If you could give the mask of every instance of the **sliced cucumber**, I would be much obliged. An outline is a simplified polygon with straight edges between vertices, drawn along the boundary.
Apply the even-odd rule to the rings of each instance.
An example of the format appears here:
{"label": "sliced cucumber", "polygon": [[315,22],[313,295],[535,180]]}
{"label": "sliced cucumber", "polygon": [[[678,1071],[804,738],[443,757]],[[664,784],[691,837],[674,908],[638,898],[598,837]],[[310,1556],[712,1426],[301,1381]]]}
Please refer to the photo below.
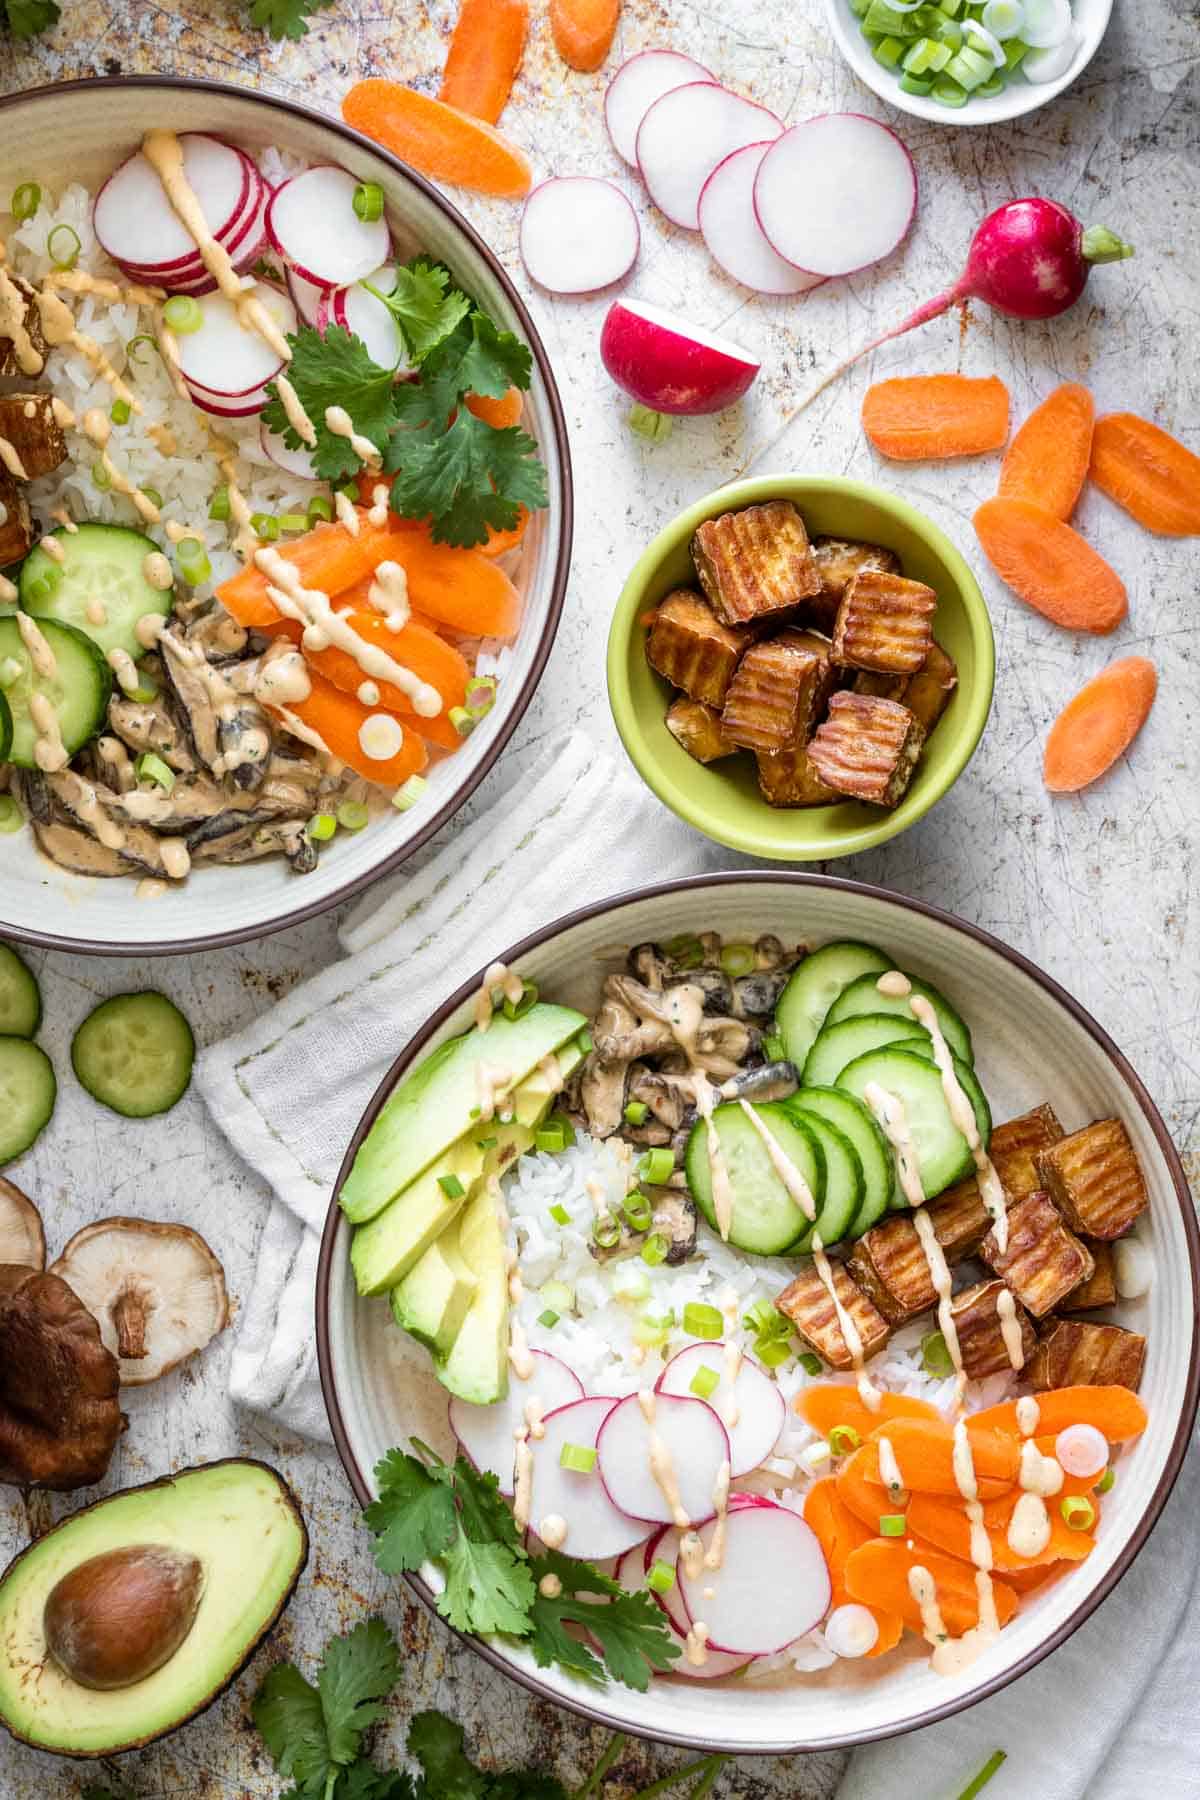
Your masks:
{"label": "sliced cucumber", "polygon": [[152,991],[119,994],[97,1006],[78,1029],[72,1043],[72,1065],[82,1086],[98,1101],[123,1116],[141,1118],[167,1111],[178,1102],[190,1082],[194,1055],[193,1032],[181,1012],[162,994]]}
{"label": "sliced cucumber", "polygon": [[24,1037],[0,1036],[0,1165],[8,1163],[30,1147],[49,1121],[55,1107],[57,1084],[52,1064],[42,1049]]}
{"label": "sliced cucumber", "polygon": [[804,1253],[812,1249],[815,1234],[819,1234],[823,1246],[833,1245],[844,1239],[861,1205],[865,1187],[861,1161],[851,1140],[841,1131],[818,1114],[805,1112],[801,1109],[788,1109],[794,1121],[808,1126],[816,1135],[824,1157],[826,1178],[824,1203],[813,1225],[807,1229],[791,1248],[791,1253]]}
{"label": "sliced cucumber", "polygon": [[803,1085],[835,1085],[842,1068],[862,1054],[889,1044],[908,1041],[916,1054],[926,1055],[932,1060],[932,1045],[928,1032],[913,1019],[906,1020],[888,1013],[859,1015],[822,1028],[803,1068]]}
{"label": "sliced cucumber", "polygon": [[893,966],[891,960],[878,949],[855,941],[838,941],[826,945],[808,955],[791,976],[780,998],[776,1011],[776,1028],[784,1043],[786,1056],[798,1069],[802,1068],[830,1008],[840,992],[854,980],[868,974],[877,976]]}
{"label": "sliced cucumber", "polygon": [[40,992],[34,975],[16,951],[6,943],[0,943],[0,1035],[28,1038],[35,1036],[41,1021],[42,1009]]}
{"label": "sliced cucumber", "polygon": [[33,616],[58,620],[86,633],[106,655],[113,648],[125,650],[136,662],[148,652],[136,633],[137,621],[148,614],[167,616],[173,604],[173,589],[156,586],[147,576],[147,558],[163,559],[156,543],[135,529],[113,524],[83,523],[69,533],[65,528],[52,534],[62,554],[54,558],[39,546],[32,551],[22,566],[19,583],[21,607]]}
{"label": "sliced cucumber", "polygon": [[72,627],[47,619],[38,622],[54,664],[53,673],[40,674],[35,670],[14,616],[0,617],[0,678],[11,713],[12,737],[8,755],[11,762],[23,768],[36,768],[35,748],[39,734],[29,713],[31,695],[40,693],[52,706],[66,753],[73,754],[103,727],[112,688],[112,674],[98,646]]}
{"label": "sliced cucumber", "polygon": [[[872,1051],[852,1062],[839,1076],[838,1087],[863,1101],[867,1086],[873,1083],[902,1102],[908,1131],[912,1138],[925,1199],[930,1199],[967,1174],[974,1165],[968,1142],[953,1122],[943,1090],[941,1074],[935,1065],[914,1054],[906,1045]],[[955,1066],[963,1086],[975,1105],[973,1090],[979,1090],[971,1072],[957,1060]],[[982,1118],[976,1108],[981,1133],[985,1138],[991,1127],[985,1103]]]}
{"label": "sliced cucumber", "polygon": [[3,692],[0,690],[0,764],[8,759],[11,746],[13,726],[11,710]]}
{"label": "sliced cucumber", "polygon": [[865,1104],[838,1088],[804,1086],[785,1103],[789,1111],[816,1115],[832,1124],[851,1142],[858,1156],[863,1175],[864,1189],[860,1206],[845,1235],[858,1238],[887,1211],[894,1180],[894,1161],[887,1140]]}
{"label": "sliced cucumber", "polygon": [[[909,1005],[909,996],[895,996],[879,993],[875,975],[866,974],[849,983],[830,1007],[826,1022],[830,1025],[865,1014],[889,1013],[911,1022],[914,1016]],[[912,994],[924,996],[932,1005],[948,1045],[954,1055],[973,1065],[974,1060],[970,1034],[962,1018],[936,989],[912,976],[908,976]]]}
{"label": "sliced cucumber", "polygon": [[[787,1250],[811,1223],[776,1171],[761,1136],[736,1102],[716,1108],[713,1119],[733,1197],[729,1241],[737,1248],[756,1254],[777,1254]],[[753,1108],[785,1156],[796,1166],[811,1191],[820,1217],[825,1198],[825,1163],[816,1133],[781,1105],[770,1103]],[[690,1134],[684,1165],[691,1194],[710,1225],[717,1229],[708,1152],[708,1123],[700,1118]]]}

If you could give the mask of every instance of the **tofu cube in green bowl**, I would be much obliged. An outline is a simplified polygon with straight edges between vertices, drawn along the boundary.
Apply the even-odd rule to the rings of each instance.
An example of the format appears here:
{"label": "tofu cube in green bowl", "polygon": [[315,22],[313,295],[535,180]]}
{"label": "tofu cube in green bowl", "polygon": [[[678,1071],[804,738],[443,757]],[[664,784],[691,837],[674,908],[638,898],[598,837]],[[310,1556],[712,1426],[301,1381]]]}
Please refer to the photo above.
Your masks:
{"label": "tofu cube in green bowl", "polygon": [[[873,486],[837,477],[777,475],[732,484],[703,498],[668,524],[643,553],[625,583],[614,613],[608,644],[608,686],[615,723],[630,758],[651,790],[686,823],[731,849],[770,860],[796,862],[836,859],[882,844],[922,818],[962,774],[982,734],[991,704],[994,679],[994,641],[985,598],[968,564],[942,531],[908,502]],[[770,805],[760,785],[758,757],[745,747],[705,763],[688,752],[667,727],[667,712],[678,692],[646,659],[650,618],[661,601],[678,588],[702,591],[692,551],[695,532],[704,522],[780,500],[797,508],[810,541],[829,538],[891,551],[884,564],[910,582],[925,584],[937,598],[931,621],[934,641],[955,666],[948,702],[923,742],[912,776],[896,804],[886,806],[848,797],[817,804]],[[784,630],[831,632],[834,606],[827,595],[800,601],[793,614],[782,615]],[[903,679],[839,666],[835,678],[853,693],[854,685],[904,701]],[[854,708],[833,695],[839,730],[851,731],[851,753],[870,759],[870,746],[853,743]],[[884,705],[864,729],[903,730],[906,721]],[[863,620],[870,636],[876,617],[868,605]],[[828,699],[823,695],[812,722],[819,723]],[[781,615],[775,615],[769,629],[778,638]]]}

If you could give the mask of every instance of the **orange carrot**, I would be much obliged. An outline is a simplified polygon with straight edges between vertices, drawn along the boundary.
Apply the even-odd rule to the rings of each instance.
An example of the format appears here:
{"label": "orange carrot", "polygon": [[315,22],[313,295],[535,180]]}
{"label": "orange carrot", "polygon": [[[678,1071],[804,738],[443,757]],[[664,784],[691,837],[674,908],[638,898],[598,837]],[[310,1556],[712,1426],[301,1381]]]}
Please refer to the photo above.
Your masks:
{"label": "orange carrot", "polygon": [[870,1436],[881,1423],[904,1417],[940,1420],[942,1415],[929,1401],[884,1391],[878,1412],[869,1409],[861,1399],[855,1387],[836,1383],[823,1383],[802,1390],[795,1400],[796,1412],[815,1430],[825,1437],[838,1425],[854,1429],[862,1439]]}
{"label": "orange carrot", "polygon": [[[339,523],[322,523],[293,541],[275,546],[282,559],[298,571],[303,584],[335,596],[371,573],[392,554],[401,523],[391,514],[383,526],[372,525],[365,509],[356,509],[360,527],[355,536]],[[217,598],[240,624],[258,630],[271,629],[282,617],[266,593],[271,579],[252,563],[218,587]]]}
{"label": "orange carrot", "polygon": [[[1005,1571],[1012,1569],[1024,1570],[1051,1560],[1082,1561],[1094,1547],[1094,1536],[1068,1527],[1060,1514],[1057,1495],[1047,1502],[1051,1534],[1044,1549],[1032,1557],[1020,1557],[1009,1547],[1007,1536],[1009,1521],[1020,1494],[1014,1493],[1009,1499],[993,1501],[985,1508],[985,1521],[994,1569]],[[938,1547],[947,1554],[971,1562],[971,1525],[961,1501],[923,1494],[913,1494],[905,1511],[908,1530]]]}
{"label": "orange carrot", "polygon": [[463,0],[451,41],[438,99],[474,117],[495,125],[507,102],[523,55],[529,20],[528,0]]}
{"label": "orange carrot", "polygon": [[1089,390],[1074,382],[1059,385],[1025,420],[1010,443],[1001,468],[998,492],[1001,497],[1030,501],[1065,521],[1070,517],[1087,476],[1092,447],[1095,409]]}
{"label": "orange carrot", "polygon": [[1071,1566],[1061,1560],[1040,1565],[1031,1565],[1024,1569],[1006,1571],[1004,1576],[1005,1584],[1022,1594],[1032,1591],[1057,1578]]}
{"label": "orange carrot", "polygon": [[975,512],[974,525],[983,550],[999,576],[1024,601],[1060,627],[1100,634],[1110,633],[1125,616],[1129,605],[1124,584],[1109,564],[1068,525],[1040,507],[1026,501],[999,497],[985,501]]}
{"label": "orange carrot", "polygon": [[525,508],[521,506],[517,525],[506,531],[489,528],[488,540],[477,548],[481,554],[490,558],[497,558],[516,548],[523,540],[528,524],[529,516]]}
{"label": "orange carrot", "polygon": [[[942,1419],[899,1418],[877,1429],[869,1443],[886,1434],[893,1451],[905,1486],[911,1492],[958,1495],[959,1489],[953,1463],[953,1428]],[[985,1500],[1001,1494],[1017,1479],[1020,1452],[1018,1434],[979,1423],[977,1417],[967,1420],[967,1431],[980,1497]]]}
{"label": "orange carrot", "polygon": [[[1070,1386],[1036,1394],[1039,1412],[1037,1425],[1038,1433],[1054,1436],[1071,1425],[1088,1424],[1101,1431],[1110,1443],[1121,1442],[1139,1435],[1147,1427],[1148,1415],[1145,1405],[1132,1390],[1116,1384]],[[1008,1401],[972,1415],[972,1426],[1018,1432],[1016,1401]]]}
{"label": "orange carrot", "polygon": [[395,787],[425,767],[428,760],[426,744],[421,737],[401,724],[402,744],[396,754],[386,760],[366,756],[358,735],[366,719],[382,709],[367,707],[352,693],[339,689],[318,674],[311,674],[311,693],[303,701],[291,702],[286,708],[272,709],[285,722],[289,712],[319,738],[329,752],[372,783]]}
{"label": "orange carrot", "polygon": [[[375,681],[380,697],[376,706],[397,714],[406,727],[442,747],[454,751],[464,741],[449,721],[449,709],[463,705],[471,669],[462,654],[427,627],[411,622],[398,632],[391,632],[383,615],[369,606],[366,595],[367,581],[339,596],[339,611],[347,611],[348,621],[358,637],[375,646],[438,690],[443,700],[443,713],[433,718],[415,714],[409,699],[399,687],[382,680]],[[341,690],[356,693],[369,677],[352,654],[333,645],[316,653],[305,651],[306,661]]]}
{"label": "orange carrot", "polygon": [[868,438],[881,454],[893,460],[918,461],[980,454],[1003,447],[1009,430],[1009,394],[999,377],[973,378],[955,374],[890,379],[871,386],[864,397],[861,419]]}
{"label": "orange carrot", "polygon": [[484,422],[497,429],[503,429],[516,425],[520,420],[523,408],[523,395],[520,389],[511,386],[503,396],[495,397],[468,393],[466,404],[469,411]]}
{"label": "orange carrot", "polygon": [[[923,1566],[935,1581],[938,1607],[949,1635],[958,1636],[979,1623],[979,1599],[975,1570],[968,1564],[947,1555],[917,1539],[907,1540],[875,1538],[851,1553],[846,1564],[846,1586],[859,1602],[896,1612],[915,1631],[922,1630],[921,1608],[909,1589],[909,1575],[914,1567]],[[1001,1580],[992,1583],[998,1619],[1002,1626],[1011,1619],[1018,1606],[1016,1593]]]}
{"label": "orange carrot", "polygon": [[878,1531],[880,1517],[895,1509],[882,1482],[879,1469],[878,1444],[868,1439],[842,1465],[836,1477],[837,1492],[844,1506],[874,1532]]}
{"label": "orange carrot", "polygon": [[605,59],[611,46],[620,13],[621,0],[550,0],[550,21],[555,47],[561,59],[574,69],[587,72],[598,69]]}
{"label": "orange carrot", "polygon": [[1149,531],[1168,536],[1200,535],[1200,457],[1159,427],[1130,413],[1104,415],[1096,422],[1089,473],[1091,480]]}
{"label": "orange carrot", "polygon": [[[1062,1485],[1055,1497],[1056,1500],[1072,1495],[1093,1496],[1097,1484],[1101,1478],[1103,1471],[1086,1477],[1072,1475],[1064,1471]],[[1036,1446],[1043,1456],[1054,1458],[1057,1434],[1037,1435],[1033,1440]],[[985,1510],[994,1505],[1004,1505],[1003,1501],[986,1503]]]}
{"label": "orange carrot", "polygon": [[1158,679],[1154,664],[1144,657],[1134,656],[1116,660],[1083,687],[1055,719],[1046,742],[1043,765],[1043,781],[1050,792],[1075,792],[1101,777],[1127,749],[1144,724],[1154,703]]}
{"label": "orange carrot", "polygon": [[[814,1483],[804,1499],[804,1518],[817,1537],[829,1568],[832,1588],[831,1608],[844,1604],[850,1597],[844,1582],[845,1561],[852,1552],[875,1534],[847,1508],[838,1495],[836,1483],[831,1477]],[[880,1635],[867,1656],[874,1658],[893,1648],[902,1635],[903,1623],[897,1614],[870,1607]]]}
{"label": "orange carrot", "polygon": [[342,109],[345,120],[428,177],[502,198],[520,198],[530,191],[533,171],[526,154],[493,126],[449,105],[385,78],[369,78],[354,85],[343,98]]}
{"label": "orange carrot", "polygon": [[406,570],[410,602],[415,612],[465,635],[513,637],[520,622],[521,598],[516,588],[490,556],[477,549],[462,549],[433,542],[425,522],[398,521],[386,554]]}

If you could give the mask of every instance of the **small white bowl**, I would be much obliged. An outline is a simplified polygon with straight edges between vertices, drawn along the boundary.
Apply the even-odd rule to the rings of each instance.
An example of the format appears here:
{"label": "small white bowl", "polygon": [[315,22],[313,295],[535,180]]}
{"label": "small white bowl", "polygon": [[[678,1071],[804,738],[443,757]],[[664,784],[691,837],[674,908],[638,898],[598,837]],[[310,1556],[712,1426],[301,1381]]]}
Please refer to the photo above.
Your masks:
{"label": "small white bowl", "polygon": [[971,98],[962,108],[945,107],[929,97],[908,94],[901,88],[898,77],[877,63],[847,0],[825,0],[834,40],[857,76],[886,103],[914,116],[940,124],[980,126],[993,125],[1032,113],[1053,100],[1076,80],[1096,53],[1112,14],[1113,0],[1072,0],[1073,17],[1082,38],[1076,55],[1066,72],[1053,82],[1031,84],[1018,75],[999,95],[984,99]]}

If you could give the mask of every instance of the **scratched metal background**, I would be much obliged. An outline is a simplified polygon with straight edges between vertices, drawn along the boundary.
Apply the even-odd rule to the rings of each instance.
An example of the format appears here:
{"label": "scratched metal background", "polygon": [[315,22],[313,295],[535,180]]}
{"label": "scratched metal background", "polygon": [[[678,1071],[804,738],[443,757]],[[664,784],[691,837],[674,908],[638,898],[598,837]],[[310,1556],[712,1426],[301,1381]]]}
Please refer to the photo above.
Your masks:
{"label": "scratched metal background", "polygon": [[[954,277],[972,224],[991,205],[1027,189],[1047,192],[1138,241],[1138,261],[1098,274],[1085,304],[1052,328],[1011,325],[982,313],[929,326],[829,393],[766,465],[880,478],[924,507],[972,555],[971,511],[994,487],[997,460],[883,470],[857,429],[858,398],[872,375],[957,368],[1006,378],[1019,416],[1061,378],[1086,379],[1103,409],[1132,409],[1158,419],[1200,450],[1197,14],[1179,0],[1119,4],[1102,53],[1073,90],[1038,116],[989,131],[896,119],[920,166],[923,205],[909,246],[884,268],[789,304],[758,300],[714,271],[698,241],[663,224],[609,148],[600,120],[601,79],[566,72],[553,56],[541,0],[531,43],[505,124],[543,173],[610,173],[638,206],[644,243],[632,290],[725,328],[764,355],[764,373],[745,409],[681,426],[662,447],[632,438],[594,350],[604,302],[530,298],[560,378],[574,447],[579,523],[573,582],[555,656],[517,740],[528,747],[571,720],[612,738],[602,676],[606,621],[621,573],[660,522],[735,470],[811,372]],[[1195,553],[1188,544],[1147,537],[1102,497],[1087,495],[1079,522],[1130,585],[1131,615],[1110,643],[1058,633],[985,578],[998,638],[999,679],[990,728],[968,775],[922,826],[843,870],[955,909],[1035,957],[1092,1008],[1145,1075],[1195,1173],[1200,1172],[1200,1045],[1195,994],[1200,964],[1200,910],[1193,873],[1200,814]],[[575,1782],[597,1757],[602,1736],[501,1680],[374,1571],[334,1456],[233,1411],[224,1393],[229,1344],[127,1402],[132,1423],[107,1487],[231,1452],[262,1456],[283,1469],[304,1501],[315,1545],[309,1571],[273,1645],[204,1720],[120,1767],[144,1800],[235,1800],[279,1791],[246,1716],[246,1703],[272,1654],[311,1655],[331,1632],[382,1609],[406,1646],[406,1674],[390,1738],[397,1745],[410,1712],[435,1704],[461,1718],[478,1753],[500,1766],[532,1762]],[[181,72],[265,88],[333,109],[353,78],[386,73],[435,92],[454,1],[338,0],[301,44],[279,46],[244,28],[239,0],[66,0],[59,29],[28,47],[0,46],[0,86],[6,91],[95,73]],[[131,1126],[96,1106],[67,1078],[52,1127],[14,1175],[42,1204],[53,1251],[79,1225],[114,1211],[186,1220],[207,1233],[225,1260],[235,1295],[251,1282],[265,1200],[191,1095],[162,1122]],[[827,38],[822,0],[726,0],[725,6],[628,0],[611,66],[639,47],[675,44],[789,120],[838,106],[892,116],[849,75]],[[71,1032],[96,999],[137,978],[164,986],[210,1042],[336,954],[333,917],[259,945],[153,967],[39,957],[49,1025],[42,1037],[63,1070]],[[1160,699],[1133,756],[1085,798],[1050,801],[1039,784],[1039,744],[1062,699],[1115,653],[1149,652],[1161,669]],[[841,1759],[830,1756],[730,1769],[718,1790],[723,1800],[824,1800],[836,1786]],[[0,1791],[9,1800],[77,1793],[78,1770],[5,1742],[0,1745]],[[516,251],[518,211],[509,205],[457,196],[528,292]],[[675,1752],[633,1747],[616,1768],[613,1797],[672,1767]],[[0,1495],[0,1559],[24,1544],[29,1524],[21,1503]],[[1,143],[0,181],[28,178],[17,141]]]}

